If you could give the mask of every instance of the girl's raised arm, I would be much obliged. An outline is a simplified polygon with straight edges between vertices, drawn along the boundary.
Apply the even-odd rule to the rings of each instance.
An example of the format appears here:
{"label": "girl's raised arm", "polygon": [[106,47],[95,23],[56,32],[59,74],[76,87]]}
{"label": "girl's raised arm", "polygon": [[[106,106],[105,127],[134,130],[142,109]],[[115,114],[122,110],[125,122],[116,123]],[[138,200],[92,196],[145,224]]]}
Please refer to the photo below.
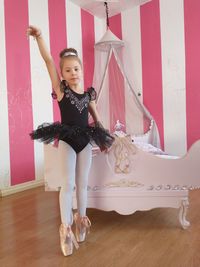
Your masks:
{"label": "girl's raised arm", "polygon": [[56,68],[56,66],[52,57],[48,49],[42,36],[41,30],[38,28],[34,26],[30,25],[27,30],[27,36],[32,36],[36,39],[39,49],[41,55],[46,64],[47,68],[52,84],[52,88],[54,89],[57,96],[58,100],[62,98],[63,93],[60,90],[60,78]]}

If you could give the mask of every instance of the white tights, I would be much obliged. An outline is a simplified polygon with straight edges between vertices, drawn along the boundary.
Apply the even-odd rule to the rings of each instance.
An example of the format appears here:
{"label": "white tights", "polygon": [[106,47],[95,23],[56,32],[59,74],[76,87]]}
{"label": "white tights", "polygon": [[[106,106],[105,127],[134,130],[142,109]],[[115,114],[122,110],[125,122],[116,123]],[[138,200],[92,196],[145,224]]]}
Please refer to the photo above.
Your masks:
{"label": "white tights", "polygon": [[60,139],[58,148],[59,150],[59,156],[58,160],[60,161],[60,166],[62,174],[62,179],[60,192],[59,197],[60,208],[61,218],[62,223],[71,225],[73,223],[72,204],[72,199],[74,187],[76,185],[77,208],[80,216],[86,216],[87,198],[87,193],[88,177],[91,164],[92,156],[92,147],[89,143],[80,153],[76,154],[72,147]]}

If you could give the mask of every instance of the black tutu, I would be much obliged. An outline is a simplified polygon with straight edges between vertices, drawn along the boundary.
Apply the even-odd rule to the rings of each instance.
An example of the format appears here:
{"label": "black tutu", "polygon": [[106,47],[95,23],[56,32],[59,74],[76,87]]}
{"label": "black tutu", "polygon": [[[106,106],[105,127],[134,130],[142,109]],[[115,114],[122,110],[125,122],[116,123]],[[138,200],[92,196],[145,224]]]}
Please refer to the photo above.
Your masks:
{"label": "black tutu", "polygon": [[75,140],[79,141],[81,140],[85,142],[95,143],[102,150],[111,146],[114,140],[114,136],[110,135],[109,131],[102,127],[100,123],[96,123],[91,125],[89,125],[86,127],[82,127],[75,125],[69,125],[61,124],[60,122],[57,122],[53,123],[44,123],[41,125],[35,130],[30,133],[30,135],[31,139],[40,141],[46,144],[50,143],[56,139],[59,140]]}

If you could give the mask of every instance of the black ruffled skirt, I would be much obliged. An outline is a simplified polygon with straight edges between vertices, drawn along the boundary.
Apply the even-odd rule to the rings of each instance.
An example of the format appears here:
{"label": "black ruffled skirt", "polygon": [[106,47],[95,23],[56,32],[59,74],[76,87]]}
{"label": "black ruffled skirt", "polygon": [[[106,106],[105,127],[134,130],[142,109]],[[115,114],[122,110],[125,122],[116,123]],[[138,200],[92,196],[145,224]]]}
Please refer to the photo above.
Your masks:
{"label": "black ruffled skirt", "polygon": [[93,125],[89,125],[86,127],[82,127],[75,125],[66,125],[59,122],[53,123],[44,123],[35,130],[30,133],[30,135],[33,140],[37,140],[42,142],[46,144],[50,143],[55,140],[62,140],[66,142],[74,148],[77,153],[81,151],[88,143],[94,143],[99,146],[102,151],[111,146],[114,140],[114,136],[110,135],[109,131],[103,128],[100,123],[96,123]]}

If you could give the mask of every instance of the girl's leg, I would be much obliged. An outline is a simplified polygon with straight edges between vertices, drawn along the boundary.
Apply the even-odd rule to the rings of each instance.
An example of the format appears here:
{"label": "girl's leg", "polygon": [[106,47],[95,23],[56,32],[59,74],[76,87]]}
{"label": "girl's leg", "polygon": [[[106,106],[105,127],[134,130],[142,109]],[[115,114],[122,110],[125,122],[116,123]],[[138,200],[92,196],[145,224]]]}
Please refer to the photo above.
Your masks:
{"label": "girl's leg", "polygon": [[86,234],[89,230],[91,223],[87,216],[86,217],[87,197],[87,193],[88,177],[91,164],[92,156],[92,147],[89,143],[81,152],[77,154],[76,176],[76,185],[77,207],[78,211],[74,216],[74,217],[76,225],[76,238],[78,242],[82,242],[85,240]]}
{"label": "girl's leg", "polygon": [[61,221],[63,224],[72,225],[73,221],[72,208],[72,197],[75,184],[75,179],[76,157],[76,153],[71,146],[66,143],[65,142],[60,140],[58,150],[59,148],[59,157],[58,159],[60,166],[62,178],[61,176],[61,187],[59,197],[60,209],[61,217]]}
{"label": "girl's leg", "polygon": [[61,219],[61,223],[59,231],[60,233],[60,244],[64,256],[72,255],[73,251],[74,244],[77,249],[78,245],[74,235],[71,229],[71,226],[73,222],[72,205],[72,197],[75,184],[75,174],[76,158],[76,154],[72,147],[63,141],[59,141],[59,154],[58,163],[60,168],[61,176],[61,187],[59,197],[60,207]]}
{"label": "girl's leg", "polygon": [[91,144],[88,144],[82,151],[77,154],[76,171],[76,190],[77,204],[78,214],[81,216],[85,216],[86,214],[87,200],[87,194],[88,178],[92,160],[92,148]]}

